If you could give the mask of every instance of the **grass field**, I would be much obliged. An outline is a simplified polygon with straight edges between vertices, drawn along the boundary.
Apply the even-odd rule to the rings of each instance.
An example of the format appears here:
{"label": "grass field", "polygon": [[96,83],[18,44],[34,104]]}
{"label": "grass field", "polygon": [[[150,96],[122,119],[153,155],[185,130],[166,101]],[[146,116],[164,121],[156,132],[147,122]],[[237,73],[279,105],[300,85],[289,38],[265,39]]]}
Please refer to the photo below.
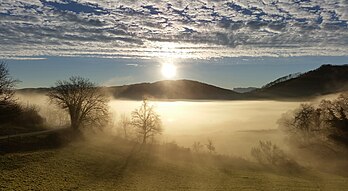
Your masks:
{"label": "grass field", "polygon": [[265,168],[254,163],[241,159],[223,156],[204,154],[196,154],[171,144],[144,149],[138,153],[138,147],[134,147],[134,143],[112,137],[86,139],[74,142],[62,148],[35,151],[0,155],[0,190],[289,190],[348,190],[348,177],[343,177],[338,175],[323,173],[313,170],[305,169],[301,172],[295,173],[289,173],[285,171]]}

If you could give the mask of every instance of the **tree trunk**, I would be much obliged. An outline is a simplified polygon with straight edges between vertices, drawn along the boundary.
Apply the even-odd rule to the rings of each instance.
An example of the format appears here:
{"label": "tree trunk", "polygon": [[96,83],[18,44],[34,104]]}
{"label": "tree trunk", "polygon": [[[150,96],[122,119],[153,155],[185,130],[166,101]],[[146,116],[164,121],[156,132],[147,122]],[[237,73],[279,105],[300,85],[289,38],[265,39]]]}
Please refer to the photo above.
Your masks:
{"label": "tree trunk", "polygon": [[71,128],[75,130],[78,130],[79,128],[79,124],[78,115],[74,114],[76,113],[72,113],[70,114],[71,124]]}
{"label": "tree trunk", "polygon": [[147,137],[145,136],[147,136],[145,132],[143,136],[143,140],[142,144],[146,144],[146,141]]}

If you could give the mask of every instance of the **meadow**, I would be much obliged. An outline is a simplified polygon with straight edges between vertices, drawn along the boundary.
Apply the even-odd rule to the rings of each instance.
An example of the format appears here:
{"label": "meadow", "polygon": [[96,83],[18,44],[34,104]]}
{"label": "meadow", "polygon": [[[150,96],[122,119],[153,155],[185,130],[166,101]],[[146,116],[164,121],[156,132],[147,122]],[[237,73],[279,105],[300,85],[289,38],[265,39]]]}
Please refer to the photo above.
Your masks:
{"label": "meadow", "polygon": [[140,152],[137,145],[118,137],[104,135],[106,134],[77,140],[62,148],[40,150],[29,152],[7,154],[0,156],[0,168],[1,172],[0,179],[1,190],[346,190],[348,181],[347,177],[317,171],[313,169],[304,168],[297,172],[288,171],[280,169],[269,168],[237,157],[232,157],[215,154],[201,153],[195,153],[171,143],[144,148]]}

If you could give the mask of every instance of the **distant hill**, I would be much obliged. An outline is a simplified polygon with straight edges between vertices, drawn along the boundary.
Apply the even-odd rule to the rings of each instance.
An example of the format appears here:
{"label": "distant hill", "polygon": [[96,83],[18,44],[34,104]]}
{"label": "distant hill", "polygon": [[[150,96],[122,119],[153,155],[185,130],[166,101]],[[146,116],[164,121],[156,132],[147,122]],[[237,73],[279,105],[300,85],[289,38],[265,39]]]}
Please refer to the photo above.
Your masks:
{"label": "distant hill", "polygon": [[275,85],[282,82],[295,78],[300,77],[298,76],[302,75],[302,73],[293,73],[295,74],[290,74],[286,76],[279,78],[263,86],[262,88],[267,88]]}
{"label": "distant hill", "polygon": [[[243,95],[234,91],[195,81],[189,80],[167,80],[151,83],[143,83],[127,85],[119,86],[106,87],[105,90],[109,93],[115,98],[120,99],[128,99],[139,100],[145,97],[156,99],[200,99],[223,100],[242,99]],[[50,88],[25,88],[17,90],[18,93],[25,94],[46,94]]]}
{"label": "distant hill", "polygon": [[267,85],[260,89],[254,91],[248,94],[249,97],[256,98],[275,99],[282,98],[280,99],[308,98],[327,94],[340,92],[348,90],[348,65],[339,65],[341,66],[333,65],[324,65],[319,68],[299,75],[297,73],[295,77],[290,75],[279,79]]}
{"label": "distant hill", "polygon": [[136,99],[142,99],[144,96],[159,99],[218,99],[241,99],[243,95],[234,91],[195,81],[189,80],[168,80],[152,83],[144,83],[129,85],[110,87],[108,89],[115,98]]}
{"label": "distant hill", "polygon": [[[188,80],[172,80],[160,81],[152,83],[143,83],[119,86],[107,87],[105,88],[114,98],[121,99],[133,99],[138,100],[143,98],[144,96],[156,99],[196,99],[219,100],[242,100],[265,99],[307,99],[317,96],[345,91],[348,91],[348,65],[332,66],[334,65],[324,65],[319,68],[302,74],[291,74],[280,78],[266,85],[259,89],[249,88],[237,88],[236,91],[222,88],[196,81]],[[43,94],[47,92],[49,88],[27,88],[27,89],[16,90],[21,93],[34,93]]]}
{"label": "distant hill", "polygon": [[20,89],[16,90],[17,93],[26,94],[46,94],[49,90],[49,88],[22,88],[24,89]]}

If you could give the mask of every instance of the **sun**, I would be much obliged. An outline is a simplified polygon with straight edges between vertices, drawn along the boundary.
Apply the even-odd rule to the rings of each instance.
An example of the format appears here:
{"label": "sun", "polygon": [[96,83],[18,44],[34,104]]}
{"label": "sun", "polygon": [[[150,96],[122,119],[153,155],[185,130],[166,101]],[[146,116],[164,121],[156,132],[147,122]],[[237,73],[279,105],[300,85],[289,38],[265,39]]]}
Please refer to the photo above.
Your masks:
{"label": "sun", "polygon": [[171,79],[175,77],[176,75],[176,71],[177,69],[175,65],[171,63],[166,63],[162,64],[161,72],[164,77],[168,79]]}

